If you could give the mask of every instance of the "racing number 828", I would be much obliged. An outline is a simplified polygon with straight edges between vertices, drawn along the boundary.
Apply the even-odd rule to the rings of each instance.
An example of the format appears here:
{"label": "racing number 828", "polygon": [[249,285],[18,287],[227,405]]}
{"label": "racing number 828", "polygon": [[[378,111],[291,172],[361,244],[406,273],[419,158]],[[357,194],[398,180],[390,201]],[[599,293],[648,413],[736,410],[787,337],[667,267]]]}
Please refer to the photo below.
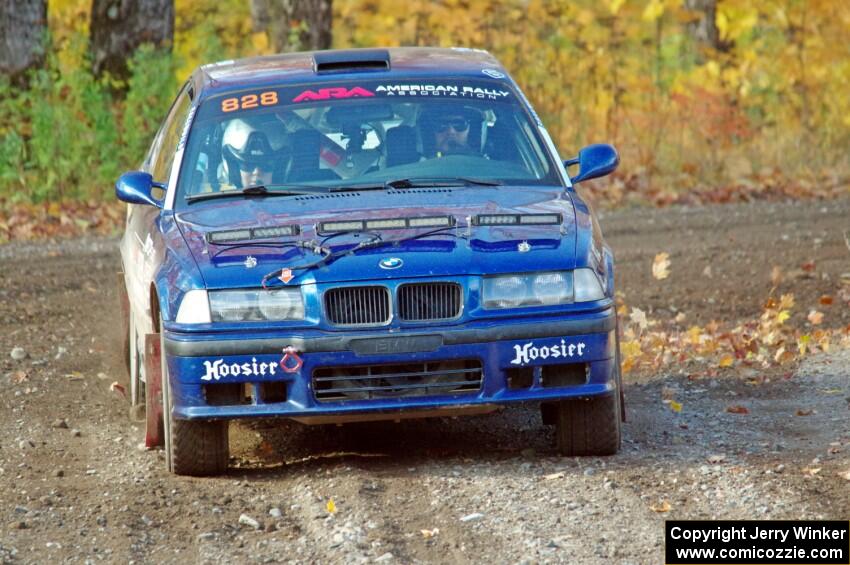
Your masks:
{"label": "racing number 828", "polygon": [[221,108],[222,112],[230,112],[242,109],[247,109],[256,108],[260,106],[268,106],[278,104],[278,96],[276,91],[268,91],[258,94],[249,94],[238,97],[227,98],[221,101]]}

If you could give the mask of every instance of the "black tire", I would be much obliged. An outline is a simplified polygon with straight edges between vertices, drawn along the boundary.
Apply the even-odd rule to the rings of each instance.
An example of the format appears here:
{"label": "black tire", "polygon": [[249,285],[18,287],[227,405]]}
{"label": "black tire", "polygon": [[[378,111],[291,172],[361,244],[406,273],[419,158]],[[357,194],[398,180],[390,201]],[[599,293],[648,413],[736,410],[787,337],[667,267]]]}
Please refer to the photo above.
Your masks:
{"label": "black tire", "polygon": [[606,396],[563,400],[558,403],[555,426],[555,432],[558,451],[565,456],[590,456],[613,455],[619,451],[621,439],[620,423],[621,419],[620,395],[618,390]]}
{"label": "black tire", "polygon": [[[224,420],[185,420],[175,419],[172,414],[170,381],[168,377],[164,342],[162,352],[162,375],[163,415],[166,462],[169,471],[179,475],[202,476],[222,475],[227,469],[229,456],[228,422]],[[160,326],[160,336],[164,335]]]}

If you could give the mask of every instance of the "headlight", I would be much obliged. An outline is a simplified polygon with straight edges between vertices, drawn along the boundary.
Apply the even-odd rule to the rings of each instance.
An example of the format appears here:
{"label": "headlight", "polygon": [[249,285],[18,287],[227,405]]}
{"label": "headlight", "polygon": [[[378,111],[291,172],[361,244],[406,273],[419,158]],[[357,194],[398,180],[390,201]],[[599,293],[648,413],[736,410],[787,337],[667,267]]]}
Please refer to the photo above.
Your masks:
{"label": "headlight", "polygon": [[574,270],[575,302],[585,302],[599,300],[605,297],[605,293],[603,287],[599,278],[592,269],[583,268]]}
{"label": "headlight", "polygon": [[542,273],[533,278],[533,294],[541,304],[548,306],[567,303],[571,301],[572,295],[571,283],[572,283],[569,273],[559,272]]}
{"label": "headlight", "polygon": [[295,320],[304,318],[304,306],[300,291],[299,289],[292,289],[287,288],[267,291],[260,291],[258,298],[258,307],[261,314],[268,320]]}
{"label": "headlight", "polygon": [[286,288],[271,290],[233,290],[211,291],[209,297],[211,316],[213,322],[222,322],[277,320],[303,320],[305,315],[303,301],[300,288]]}
{"label": "headlight", "polygon": [[547,306],[571,303],[573,298],[572,279],[570,272],[546,272],[524,275],[513,275],[483,278],[483,304],[486,309],[497,309],[540,306]]}
{"label": "headlight", "polygon": [[519,276],[505,276],[505,277],[484,278],[484,302],[485,308],[512,308],[520,306],[526,298],[527,290],[527,285],[523,278]]}
{"label": "headlight", "polygon": [[211,323],[209,302],[206,290],[198,289],[187,291],[184,295],[178,310],[176,318],[177,323],[197,324],[202,323]]}

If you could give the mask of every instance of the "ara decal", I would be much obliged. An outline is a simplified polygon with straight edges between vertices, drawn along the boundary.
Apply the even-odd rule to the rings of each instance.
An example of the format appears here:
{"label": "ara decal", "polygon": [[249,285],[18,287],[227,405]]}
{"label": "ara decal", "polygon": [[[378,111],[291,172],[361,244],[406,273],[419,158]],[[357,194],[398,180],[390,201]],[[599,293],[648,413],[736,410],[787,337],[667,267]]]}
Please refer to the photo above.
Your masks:
{"label": "ara decal", "polygon": [[294,98],[292,102],[314,101],[318,100],[339,99],[362,97],[372,97],[376,95],[372,92],[360,87],[355,87],[350,89],[343,87],[333,87],[329,88],[321,88],[316,91],[310,90],[306,90]]}

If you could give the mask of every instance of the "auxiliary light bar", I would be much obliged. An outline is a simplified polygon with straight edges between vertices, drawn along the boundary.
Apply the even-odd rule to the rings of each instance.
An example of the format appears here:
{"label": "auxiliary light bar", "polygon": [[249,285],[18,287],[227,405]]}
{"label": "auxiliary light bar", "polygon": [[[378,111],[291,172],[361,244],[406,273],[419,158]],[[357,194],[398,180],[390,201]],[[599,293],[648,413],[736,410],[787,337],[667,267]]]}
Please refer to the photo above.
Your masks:
{"label": "auxiliary light bar", "polygon": [[319,231],[324,233],[333,232],[341,232],[371,230],[383,230],[413,228],[435,228],[450,227],[454,225],[455,221],[453,216],[430,216],[426,217],[396,218],[322,222],[319,226]]}
{"label": "auxiliary light bar", "polygon": [[284,226],[275,226],[251,228],[213,232],[207,233],[207,241],[210,243],[225,243],[230,242],[272,238],[276,237],[293,236],[299,234],[300,230],[298,225],[286,225]]}
{"label": "auxiliary light bar", "polygon": [[482,226],[523,225],[560,225],[563,217],[559,214],[484,214],[473,217],[472,221],[473,225]]}

